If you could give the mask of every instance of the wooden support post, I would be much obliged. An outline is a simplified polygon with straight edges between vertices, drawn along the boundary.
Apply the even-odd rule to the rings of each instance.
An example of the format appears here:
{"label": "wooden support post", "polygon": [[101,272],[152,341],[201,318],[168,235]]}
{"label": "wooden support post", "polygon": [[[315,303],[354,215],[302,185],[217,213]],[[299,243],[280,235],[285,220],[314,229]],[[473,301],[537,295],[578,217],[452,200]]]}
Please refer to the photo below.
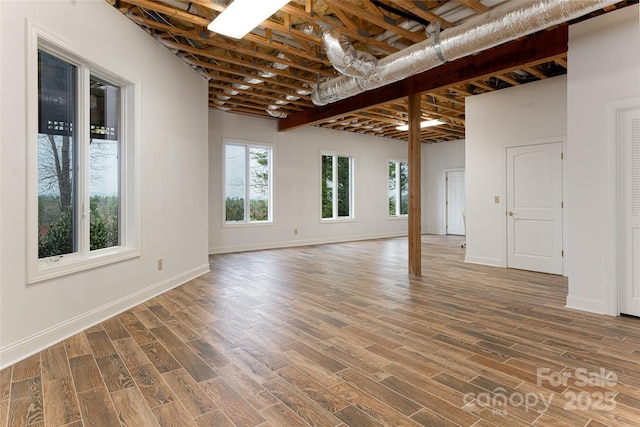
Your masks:
{"label": "wooden support post", "polygon": [[409,201],[408,224],[408,250],[409,274],[415,276],[421,276],[421,162],[421,138],[420,133],[421,111],[421,94],[413,94],[408,97],[409,128],[408,133],[408,158],[409,180]]}

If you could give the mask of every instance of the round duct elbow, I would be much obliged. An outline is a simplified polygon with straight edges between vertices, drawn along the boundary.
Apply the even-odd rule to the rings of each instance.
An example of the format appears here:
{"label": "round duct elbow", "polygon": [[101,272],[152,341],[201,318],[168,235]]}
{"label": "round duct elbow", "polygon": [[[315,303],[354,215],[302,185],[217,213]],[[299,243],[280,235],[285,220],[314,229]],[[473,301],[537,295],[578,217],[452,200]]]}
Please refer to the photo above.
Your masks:
{"label": "round duct elbow", "polygon": [[323,44],[328,58],[335,69],[342,74],[347,76],[359,78],[368,78],[376,66],[377,60],[374,56],[366,52],[356,50],[349,39],[339,34],[337,30],[331,29],[323,28],[322,35]]}
{"label": "round duct elbow", "polygon": [[271,116],[275,118],[285,118],[287,117],[287,113],[280,111],[275,111],[271,109],[266,109],[265,111]]}

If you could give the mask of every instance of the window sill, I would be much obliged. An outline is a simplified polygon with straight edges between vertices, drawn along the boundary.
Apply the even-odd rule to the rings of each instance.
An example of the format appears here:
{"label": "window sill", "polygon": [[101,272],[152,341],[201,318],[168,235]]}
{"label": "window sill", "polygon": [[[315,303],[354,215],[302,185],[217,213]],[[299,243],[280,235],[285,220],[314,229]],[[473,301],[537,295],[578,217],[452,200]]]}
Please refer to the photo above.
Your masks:
{"label": "window sill", "polygon": [[355,218],[351,217],[347,218],[325,218],[321,219],[320,223],[323,224],[344,223],[354,223],[356,222]]}
{"label": "window sill", "polygon": [[222,228],[245,228],[258,227],[268,227],[276,225],[273,221],[263,221],[261,222],[226,222],[222,224]]}
{"label": "window sill", "polygon": [[27,283],[32,284],[99,267],[138,257],[140,256],[139,250],[131,248],[113,248],[97,251],[89,256],[84,257],[78,254],[70,254],[65,256],[53,257],[37,261],[36,268],[29,276]]}

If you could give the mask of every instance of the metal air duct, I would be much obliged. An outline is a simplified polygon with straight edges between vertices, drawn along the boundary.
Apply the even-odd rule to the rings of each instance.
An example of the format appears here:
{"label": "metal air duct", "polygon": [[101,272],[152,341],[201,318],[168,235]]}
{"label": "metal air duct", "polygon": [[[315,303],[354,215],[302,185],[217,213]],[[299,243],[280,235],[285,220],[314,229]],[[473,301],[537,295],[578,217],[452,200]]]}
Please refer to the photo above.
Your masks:
{"label": "metal air duct", "polygon": [[339,34],[338,30],[322,27],[322,38],[327,56],[334,68],[343,75],[360,78],[368,78],[371,73],[376,66],[377,60],[374,56],[366,52],[356,50],[348,38]]}
{"label": "metal air duct", "polygon": [[446,62],[468,56],[564,22],[616,3],[620,0],[534,0],[507,2],[484,14],[475,17],[458,26],[449,29],[428,39],[381,59],[366,78],[353,77],[344,75],[319,84],[312,94],[312,102],[316,105],[325,105],[408,77],[436,67]]}

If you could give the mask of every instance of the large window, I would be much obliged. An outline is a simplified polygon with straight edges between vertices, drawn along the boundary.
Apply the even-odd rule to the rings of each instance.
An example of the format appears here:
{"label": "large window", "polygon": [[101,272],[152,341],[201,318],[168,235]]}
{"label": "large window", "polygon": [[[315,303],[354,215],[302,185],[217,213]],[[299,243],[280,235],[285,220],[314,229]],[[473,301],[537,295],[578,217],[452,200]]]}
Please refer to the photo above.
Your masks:
{"label": "large window", "polygon": [[80,270],[134,256],[137,239],[135,185],[137,172],[134,168],[135,162],[133,112],[134,86],[126,80],[68,50],[46,41],[38,40],[37,52],[34,57],[34,94],[30,101],[30,112],[34,115],[31,127],[35,149],[30,149],[30,161],[33,166],[30,188],[30,218],[31,227],[37,240],[29,244],[31,261],[30,281],[36,281]]}
{"label": "large window", "polygon": [[389,189],[389,216],[403,216],[408,214],[408,199],[409,195],[408,190],[408,163],[399,161],[390,161],[388,165],[389,173]]}
{"label": "large window", "polygon": [[330,219],[353,218],[353,203],[352,178],[353,161],[352,157],[336,155],[323,154],[321,166],[322,170],[322,219]]}
{"label": "large window", "polygon": [[272,191],[271,179],[272,149],[268,147],[233,143],[226,143],[225,148],[225,203],[225,222],[229,224],[238,223],[263,223],[272,221],[271,195]]}

